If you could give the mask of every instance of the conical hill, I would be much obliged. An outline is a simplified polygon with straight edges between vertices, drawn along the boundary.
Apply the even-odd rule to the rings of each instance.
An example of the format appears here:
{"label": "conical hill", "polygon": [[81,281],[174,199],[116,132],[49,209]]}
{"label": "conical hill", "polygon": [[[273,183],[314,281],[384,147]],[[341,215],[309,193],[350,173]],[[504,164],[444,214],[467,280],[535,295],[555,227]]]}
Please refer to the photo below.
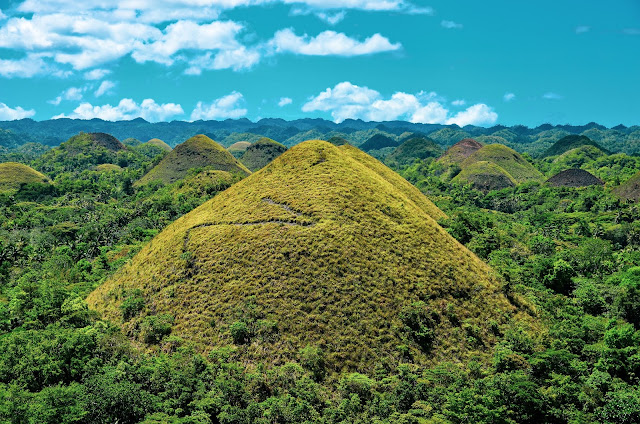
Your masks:
{"label": "conical hill", "polygon": [[583,146],[593,146],[604,152],[606,154],[611,154],[595,142],[586,136],[580,135],[567,135],[559,140],[546,150],[542,155],[543,158],[551,156],[560,155],[570,150]]}
{"label": "conical hill", "polygon": [[457,182],[470,183],[475,189],[486,192],[493,190],[499,190],[505,188],[517,186],[517,183],[510,174],[501,167],[491,162],[485,161],[478,161],[464,168],[453,180]]}
{"label": "conical hill", "polygon": [[169,152],[173,149],[165,142],[157,138],[152,138],[144,144],[157,147],[163,150]]}
{"label": "conical hill", "polygon": [[482,148],[482,144],[473,139],[469,138],[465,138],[452,146],[438,159],[438,161],[446,164],[458,164],[462,163],[465,159],[474,153]]}
{"label": "conical hill", "polygon": [[544,176],[535,167],[514,150],[506,146],[499,144],[493,144],[484,146],[465,159],[460,165],[463,170],[476,162],[490,162],[500,167],[505,171],[519,184],[529,181],[544,181]]}
{"label": "conical hill", "polygon": [[617,187],[612,190],[618,196],[626,200],[636,201],[640,200],[640,172],[635,174],[624,183]]}
{"label": "conical hill", "polygon": [[37,183],[51,183],[48,177],[28,166],[17,162],[7,162],[5,163],[0,163],[0,190],[5,190],[18,189],[22,184]]}
{"label": "conical hill", "polygon": [[547,183],[557,187],[584,187],[596,185],[604,185],[603,181],[587,171],[577,168],[575,169],[571,169],[565,170],[555,175],[547,180]]}
{"label": "conical hill", "polygon": [[245,175],[251,174],[249,170],[235,159],[228,151],[205,135],[196,135],[179,145],[165,156],[161,161],[139,180],[136,184],[144,184],[156,180],[160,180],[166,184],[172,183],[186,176],[190,169],[203,167]]}
{"label": "conical hill", "polygon": [[241,157],[240,160],[248,169],[254,172],[264,167],[287,150],[287,147],[269,138],[264,137],[249,146]]}
{"label": "conical hill", "polygon": [[[161,319],[173,323],[171,334],[196,343],[204,351],[235,344],[235,355],[250,363],[279,364],[296,359],[300,349],[310,345],[323,349],[329,369],[372,372],[377,364],[395,365],[400,361],[424,364],[442,360],[456,361],[495,343],[495,330],[515,312],[488,267],[435,222],[445,215],[410,184],[376,160],[350,145],[338,147],[323,141],[308,141],[291,148],[268,166],[241,181],[170,225],[150,242],[128,264],[87,297],[89,305],[116,322],[121,322],[130,336],[145,341],[148,323]],[[129,309],[133,303],[142,309]]]}

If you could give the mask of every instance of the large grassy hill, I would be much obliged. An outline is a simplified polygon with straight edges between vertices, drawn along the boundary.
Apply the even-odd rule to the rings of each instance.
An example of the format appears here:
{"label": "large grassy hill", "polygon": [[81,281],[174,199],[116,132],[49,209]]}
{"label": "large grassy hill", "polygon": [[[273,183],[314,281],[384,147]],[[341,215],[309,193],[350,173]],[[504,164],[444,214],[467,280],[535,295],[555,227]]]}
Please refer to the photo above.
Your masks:
{"label": "large grassy hill", "polygon": [[327,366],[334,370],[357,370],[372,373],[375,367],[393,366],[408,361],[418,364],[462,360],[480,354],[496,341],[495,329],[515,313],[488,267],[435,222],[446,216],[414,187],[376,160],[350,145],[338,147],[323,141],[308,141],[292,148],[265,167],[171,224],[117,273],[87,297],[90,306],[116,322],[122,322],[127,335],[144,342],[150,323],[173,323],[172,334],[195,343],[204,351],[235,344],[234,358],[251,363],[281,364],[294,359],[301,348],[319,346],[326,354]]}
{"label": "large grassy hill", "polygon": [[490,162],[497,165],[509,174],[518,184],[529,181],[541,181],[545,178],[535,167],[514,150],[503,145],[496,144],[487,145],[478,150],[465,159],[460,165],[463,170],[468,167],[477,162]]}
{"label": "large grassy hill", "polygon": [[22,184],[37,183],[48,183],[50,182],[49,178],[39,172],[28,166],[20,163],[12,162],[7,162],[5,163],[0,163],[0,190],[18,189]]}
{"label": "large grassy hill", "polygon": [[249,146],[241,157],[240,162],[244,164],[248,169],[254,172],[262,168],[286,151],[287,147],[271,139],[264,137]]}
{"label": "large grassy hill", "polygon": [[245,175],[251,174],[249,170],[235,159],[228,151],[205,135],[197,135],[179,145],[165,156],[161,161],[137,182],[138,185],[152,181],[159,180],[167,184],[177,181],[187,175],[189,169],[195,168],[208,167],[212,169]]}

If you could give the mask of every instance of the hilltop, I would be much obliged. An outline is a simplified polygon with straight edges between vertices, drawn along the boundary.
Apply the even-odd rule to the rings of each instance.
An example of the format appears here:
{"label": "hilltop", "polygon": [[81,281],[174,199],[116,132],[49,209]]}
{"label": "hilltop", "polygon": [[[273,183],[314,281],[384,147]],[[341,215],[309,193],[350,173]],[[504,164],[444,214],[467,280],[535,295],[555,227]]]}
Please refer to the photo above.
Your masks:
{"label": "hilltop", "polygon": [[242,156],[242,155],[252,143],[245,141],[240,141],[234,143],[227,148],[227,149],[234,157],[238,158]]}
{"label": "hilltop", "polygon": [[604,185],[604,182],[587,171],[580,169],[570,169],[561,172],[552,177],[547,180],[547,183],[557,187],[583,187],[595,185]]}
{"label": "hilltop", "polygon": [[418,159],[420,160],[432,157],[438,157],[442,154],[442,150],[433,140],[423,137],[414,137],[406,140],[391,153],[386,159],[390,163],[396,163],[399,165],[404,165],[409,164]]}
{"label": "hilltop", "polygon": [[138,185],[147,183],[155,180],[159,180],[167,184],[174,182],[186,176],[189,170],[193,168],[208,167],[213,169],[246,175],[250,174],[249,170],[235,159],[228,151],[205,135],[197,135],[179,145],[169,153],[154,167],[136,183]]}
{"label": "hilltop", "polygon": [[640,200],[640,171],[632,176],[629,180],[617,187],[612,190],[618,196],[626,200],[636,201]]}
{"label": "hilltop", "polygon": [[584,146],[593,146],[607,154],[611,153],[604,149],[600,145],[584,135],[567,135],[556,142],[543,153],[541,157],[546,157],[560,155],[568,151]]}
{"label": "hilltop", "polygon": [[359,146],[362,151],[367,152],[371,150],[378,150],[389,147],[397,147],[399,142],[385,135],[381,134],[375,134]]}
{"label": "hilltop", "polygon": [[145,143],[144,144],[157,147],[163,150],[164,151],[169,152],[173,149],[168,144],[161,140],[157,138],[152,138],[154,139],[151,139]]}
{"label": "hilltop", "polygon": [[51,183],[48,177],[28,166],[20,163],[12,162],[7,162],[5,163],[0,163],[0,190],[5,190],[18,189],[22,184],[39,183]]}
{"label": "hilltop", "polygon": [[469,138],[465,138],[455,144],[448,149],[437,161],[447,164],[458,164],[462,163],[465,159],[477,151],[481,149],[483,145],[473,139]]}
{"label": "hilltop", "polygon": [[254,172],[262,168],[286,151],[287,147],[271,139],[264,137],[249,146],[241,157],[240,162],[244,164],[248,169]]}
{"label": "hilltop", "polygon": [[463,170],[468,167],[477,162],[489,162],[499,166],[503,170],[509,174],[517,184],[529,181],[543,181],[543,175],[530,163],[526,160],[517,152],[503,145],[495,144],[484,146],[466,158],[460,165]]}
{"label": "hilltop", "polygon": [[463,168],[457,176],[452,179],[456,182],[469,183],[476,189],[485,192],[493,190],[498,190],[509,187],[513,187],[517,185],[517,181],[506,171],[500,166],[492,162],[484,161],[477,161]]}
{"label": "hilltop", "polygon": [[[299,350],[310,344],[325,349],[328,366],[335,371],[355,369],[370,372],[381,362],[393,364],[409,356],[415,364],[463,359],[472,348],[460,322],[473,326],[479,345],[489,346],[496,340],[488,322],[501,323],[515,312],[488,267],[435,222],[445,215],[414,187],[380,163],[352,146],[337,147],[323,141],[308,141],[289,150],[265,168],[239,182],[166,228],[120,271],[91,294],[87,303],[110,319],[120,322],[131,337],[142,337],[136,330],[138,323],[152,315],[170,314],[174,317],[172,334],[194,342],[204,350],[236,344],[236,355],[248,361],[281,364],[294,358]],[[134,297],[144,304],[140,312],[128,313],[128,305]]]}

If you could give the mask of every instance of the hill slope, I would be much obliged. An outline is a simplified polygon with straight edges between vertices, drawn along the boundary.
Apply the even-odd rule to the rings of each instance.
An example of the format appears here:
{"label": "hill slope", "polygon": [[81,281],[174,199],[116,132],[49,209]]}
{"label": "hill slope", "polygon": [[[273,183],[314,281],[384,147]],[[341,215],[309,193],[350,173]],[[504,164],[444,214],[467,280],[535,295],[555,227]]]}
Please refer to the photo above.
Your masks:
{"label": "hill slope", "polygon": [[610,153],[604,149],[598,144],[587,137],[582,135],[569,135],[562,138],[555,143],[543,153],[542,158],[546,157],[560,155],[570,150],[575,149],[582,146],[593,146],[601,150],[607,154]]}
{"label": "hill slope", "polygon": [[442,149],[432,140],[422,137],[414,137],[405,141],[392,152],[386,159],[390,163],[396,163],[399,165],[404,165],[412,163],[414,160],[418,159],[422,160],[431,157],[439,157],[442,153]]}
{"label": "hill slope", "polygon": [[370,138],[359,146],[360,149],[366,152],[373,150],[377,150],[382,149],[388,147],[398,147],[398,142],[385,135],[381,134],[375,134]]}
{"label": "hill slope", "polygon": [[252,143],[245,141],[240,141],[234,143],[227,148],[227,149],[234,157],[238,158],[242,156],[242,155]]}
{"label": "hill slope", "polygon": [[250,145],[241,157],[240,162],[244,164],[247,168],[253,172],[262,168],[286,151],[287,147],[269,138],[261,138],[261,139]]}
{"label": "hill slope", "polygon": [[452,146],[438,159],[438,161],[446,164],[458,164],[462,163],[465,159],[477,151],[481,149],[483,145],[473,139],[469,138],[465,138]]}
{"label": "hill slope", "polygon": [[152,138],[154,139],[151,139],[145,143],[146,145],[155,146],[165,151],[170,152],[172,149],[168,144],[161,140],[157,138]]}
{"label": "hill slope", "polygon": [[523,158],[520,154],[509,148],[503,145],[497,144],[491,144],[483,147],[465,159],[460,165],[463,170],[476,162],[490,162],[497,165],[509,174],[518,184],[529,181],[541,181],[545,178],[534,166]]}
{"label": "hill slope", "polygon": [[[295,358],[299,349],[311,344],[325,350],[328,366],[335,371],[356,369],[371,372],[378,363],[396,364],[410,356],[415,363],[462,359],[471,351],[496,341],[488,322],[502,323],[515,311],[491,276],[490,269],[434,221],[444,215],[412,185],[377,161],[352,146],[337,147],[323,141],[309,141],[293,147],[262,170],[241,181],[172,224],[149,243],[132,261],[90,295],[87,302],[112,320],[123,321],[123,299],[145,299],[140,315],[128,314],[123,325],[131,337],[143,338],[136,328],[150,315],[172,314],[175,318],[172,334],[194,341],[204,350],[236,343],[236,355],[246,361],[282,364]],[[461,323],[474,329],[474,347]]]}
{"label": "hill slope", "polygon": [[493,190],[498,190],[509,187],[514,187],[517,183],[510,174],[497,164],[486,161],[478,161],[464,168],[452,181],[466,183],[471,183],[473,187],[479,190],[487,192]]}
{"label": "hill slope", "polygon": [[249,170],[235,159],[227,150],[209,138],[203,135],[197,135],[179,145],[169,153],[153,168],[135,184],[144,184],[151,181],[160,180],[167,184],[171,183],[186,176],[189,169],[201,167],[210,167],[213,169],[246,175],[251,174]]}
{"label": "hill slope", "polygon": [[624,199],[636,201],[640,200],[640,171],[632,176],[629,180],[617,187],[612,190],[618,196]]}
{"label": "hill slope", "polygon": [[18,189],[22,184],[37,183],[48,183],[50,182],[49,178],[39,172],[28,166],[17,162],[8,162],[4,163],[0,163],[0,190]]}
{"label": "hill slope", "polygon": [[595,185],[604,185],[604,182],[587,171],[580,169],[570,169],[561,172],[552,177],[547,180],[547,183],[557,187],[583,187]]}

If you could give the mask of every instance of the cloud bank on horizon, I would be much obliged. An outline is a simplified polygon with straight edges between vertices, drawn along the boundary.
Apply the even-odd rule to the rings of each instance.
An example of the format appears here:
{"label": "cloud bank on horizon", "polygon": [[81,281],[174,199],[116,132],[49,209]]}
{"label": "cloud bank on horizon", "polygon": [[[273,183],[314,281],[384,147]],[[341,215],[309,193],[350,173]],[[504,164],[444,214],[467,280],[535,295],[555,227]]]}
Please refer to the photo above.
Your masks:
{"label": "cloud bank on horizon", "polygon": [[[374,121],[407,120],[412,122],[466,125],[493,125],[499,121],[498,109],[516,108],[528,99],[555,100],[544,104],[559,107],[572,97],[570,92],[560,94],[547,88],[521,97],[522,83],[510,78],[492,92],[478,88],[493,77],[488,73],[462,77],[455,64],[440,63],[431,56],[454,61],[457,46],[465,48],[469,41],[457,41],[479,27],[462,14],[455,16],[442,5],[436,8],[416,0],[87,0],[15,0],[0,10],[0,120],[63,118],[121,120],[141,117],[149,121],[215,119],[264,116],[281,112],[292,118],[311,116],[329,117],[338,122],[351,118]],[[595,32],[594,26],[579,22],[566,24],[568,35],[585,40]],[[277,93],[261,85],[269,84],[276,68],[288,74]],[[41,95],[34,91],[20,97],[31,81],[37,81]],[[625,25],[619,34],[634,39],[633,28]],[[393,22],[407,18],[421,24],[413,27]],[[433,73],[433,79],[407,74]],[[291,78],[292,73],[299,65],[301,77]],[[469,86],[477,78],[477,87]]]}

